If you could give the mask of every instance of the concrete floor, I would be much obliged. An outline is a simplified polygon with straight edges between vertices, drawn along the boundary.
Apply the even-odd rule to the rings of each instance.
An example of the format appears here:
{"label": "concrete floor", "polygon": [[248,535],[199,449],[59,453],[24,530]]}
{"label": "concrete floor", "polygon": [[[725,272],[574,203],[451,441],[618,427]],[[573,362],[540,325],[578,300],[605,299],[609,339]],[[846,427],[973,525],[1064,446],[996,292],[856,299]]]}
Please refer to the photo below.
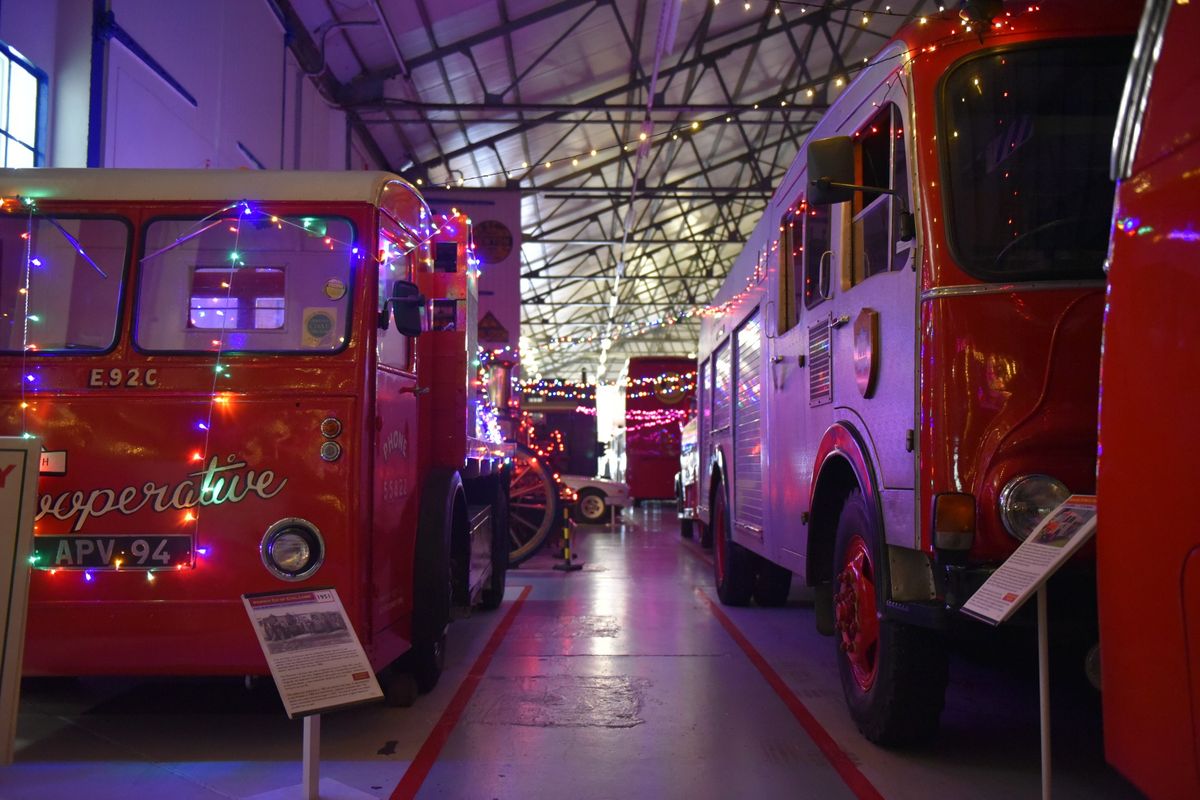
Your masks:
{"label": "concrete floor", "polygon": [[[817,635],[803,592],[795,590],[786,609],[722,609],[714,601],[709,553],[679,537],[673,512],[653,507],[628,511],[621,525],[581,528],[576,547],[583,572],[557,573],[547,553],[512,571],[504,606],[454,622],[446,672],[436,690],[406,709],[367,706],[322,717],[322,797],[331,800],[358,798],[816,798],[1036,798],[1040,787],[1035,649],[1028,634],[991,636],[955,652],[941,734],[934,743],[901,753],[878,748],[861,739],[844,709],[830,639]],[[271,685],[245,689],[240,681],[29,680],[23,690],[15,765],[0,768],[0,800],[253,798],[263,800],[300,797],[301,722],[287,720]],[[1056,797],[1125,798],[1138,796],[1102,759],[1098,695],[1069,681],[1057,680],[1054,707],[1054,788]]]}

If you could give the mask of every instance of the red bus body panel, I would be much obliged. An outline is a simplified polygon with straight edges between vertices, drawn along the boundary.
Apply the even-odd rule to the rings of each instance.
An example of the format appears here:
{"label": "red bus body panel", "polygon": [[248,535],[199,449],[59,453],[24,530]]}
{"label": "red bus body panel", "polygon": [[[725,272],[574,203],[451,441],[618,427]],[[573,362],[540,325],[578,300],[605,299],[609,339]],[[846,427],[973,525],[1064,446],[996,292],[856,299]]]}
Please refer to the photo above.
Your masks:
{"label": "red bus body panel", "polygon": [[[337,216],[351,221],[359,254],[351,269],[348,339],[339,352],[236,355],[221,358],[228,371],[213,381],[213,354],[144,354],[133,345],[130,320],[136,306],[142,226],[153,217],[202,218],[241,196],[231,175],[231,194],[216,201],[100,202],[89,200],[43,200],[39,214],[113,214],[129,219],[133,234],[114,349],[81,357],[71,353],[0,357],[0,434],[15,435],[25,429],[42,438],[45,451],[67,451],[66,474],[41,476],[35,536],[192,534],[193,564],[148,575],[145,569],[52,570],[36,564],[31,581],[24,673],[31,675],[138,674],[186,675],[267,674],[267,666],[241,601],[241,594],[320,586],[336,588],[373,665],[380,670],[409,648],[419,489],[433,459],[419,437],[416,373],[378,368],[376,354],[378,286],[373,252],[380,206],[399,219],[417,218],[412,204],[423,203],[411,188],[365,202],[309,200],[263,203],[272,214]],[[269,525],[293,516],[312,522],[325,541],[325,561],[310,578],[286,582],[265,568],[259,546]],[[95,370],[155,371],[155,386],[102,388],[88,383]],[[330,416],[341,421],[341,456],[323,461],[321,421]],[[27,373],[37,377],[23,424],[16,391]],[[436,406],[438,414],[463,414],[461,391]],[[206,485],[217,488],[209,501],[194,502]],[[437,344],[429,342],[430,360],[437,358]]]}
{"label": "red bus body panel", "polygon": [[1146,794],[1155,798],[1200,798],[1200,533],[1194,504],[1200,431],[1195,399],[1198,384],[1193,353],[1200,338],[1200,320],[1195,307],[1200,290],[1200,111],[1195,99],[1200,67],[1194,48],[1200,39],[1200,7],[1171,2],[1160,58],[1154,71],[1131,175],[1119,183],[1112,244],[1102,366],[1097,547],[1105,744],[1107,759]]}
{"label": "red bus body panel", "polygon": [[675,495],[675,475],[679,471],[681,426],[686,419],[695,388],[696,361],[685,357],[636,357],[629,360],[627,375],[626,398],[625,480],[633,500],[656,499],[672,499]]}

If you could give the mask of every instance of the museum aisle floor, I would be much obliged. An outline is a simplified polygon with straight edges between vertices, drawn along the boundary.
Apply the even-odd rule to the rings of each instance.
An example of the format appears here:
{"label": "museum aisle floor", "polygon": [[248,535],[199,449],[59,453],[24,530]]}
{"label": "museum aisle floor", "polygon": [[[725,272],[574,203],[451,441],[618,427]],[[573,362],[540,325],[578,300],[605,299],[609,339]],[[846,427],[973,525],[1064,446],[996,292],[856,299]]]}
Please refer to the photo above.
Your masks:
{"label": "museum aisle floor", "polygon": [[[504,605],[454,622],[446,671],[436,689],[408,709],[371,705],[322,717],[321,798],[689,798],[1025,798],[1039,795],[1036,656],[1032,637],[1022,631],[980,636],[978,644],[955,652],[941,734],[919,750],[887,751],[862,740],[844,709],[831,640],[815,633],[810,603],[798,588],[785,609],[723,608],[714,600],[710,553],[680,536],[674,514],[665,506],[626,510],[623,523],[580,528],[576,548],[583,571],[559,573],[549,552],[510,572]],[[0,800],[168,798],[300,798],[302,724],[287,719],[269,681],[246,688],[241,680],[28,680],[22,693],[16,762],[0,769]],[[1054,786],[1056,798],[1124,798],[1138,796],[1102,759],[1098,696],[1089,687],[1056,675],[1054,711]]]}

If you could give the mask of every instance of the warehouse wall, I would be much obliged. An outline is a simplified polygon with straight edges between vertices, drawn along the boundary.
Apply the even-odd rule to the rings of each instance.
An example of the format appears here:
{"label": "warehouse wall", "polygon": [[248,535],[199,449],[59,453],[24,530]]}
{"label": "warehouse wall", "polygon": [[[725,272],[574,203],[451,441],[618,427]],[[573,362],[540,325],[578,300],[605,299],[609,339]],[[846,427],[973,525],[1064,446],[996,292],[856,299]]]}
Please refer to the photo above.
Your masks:
{"label": "warehouse wall", "polygon": [[89,166],[89,140],[92,166],[302,169],[380,168],[348,134],[345,114],[326,104],[285,45],[283,27],[265,0],[210,0],[200,3],[153,0],[111,0],[110,8],[119,33],[103,44],[102,92],[91,93],[93,0],[41,0],[37,2],[0,1],[0,39],[17,50],[48,75],[46,154],[48,166]]}

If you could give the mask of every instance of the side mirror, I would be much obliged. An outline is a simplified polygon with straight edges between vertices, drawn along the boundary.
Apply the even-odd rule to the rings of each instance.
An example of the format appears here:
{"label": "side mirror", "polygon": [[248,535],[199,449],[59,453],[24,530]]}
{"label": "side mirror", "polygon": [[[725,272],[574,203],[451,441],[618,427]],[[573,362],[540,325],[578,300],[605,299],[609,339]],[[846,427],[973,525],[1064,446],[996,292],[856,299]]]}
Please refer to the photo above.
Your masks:
{"label": "side mirror", "polygon": [[808,201],[815,205],[828,205],[848,201],[853,198],[854,170],[854,156],[852,139],[846,135],[813,140],[807,147],[807,171],[809,182]]}
{"label": "side mirror", "polygon": [[416,284],[410,281],[398,280],[393,283],[392,297],[388,299],[380,316],[380,327],[384,330],[388,329],[389,317],[394,315],[397,331],[406,336],[415,337],[422,332],[422,312],[427,299],[420,293]]}

